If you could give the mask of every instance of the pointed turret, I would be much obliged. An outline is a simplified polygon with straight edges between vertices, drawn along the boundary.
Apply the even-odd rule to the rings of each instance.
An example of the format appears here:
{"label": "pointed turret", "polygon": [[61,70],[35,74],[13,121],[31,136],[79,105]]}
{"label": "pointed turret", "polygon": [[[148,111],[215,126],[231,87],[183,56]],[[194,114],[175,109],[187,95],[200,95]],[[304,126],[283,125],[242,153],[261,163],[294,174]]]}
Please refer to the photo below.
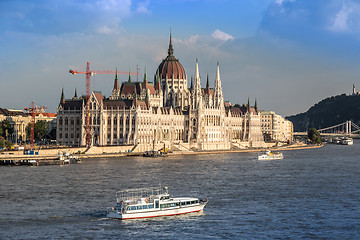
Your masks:
{"label": "pointed turret", "polygon": [[129,73],[128,82],[132,82],[131,77],[130,69],[129,68]]}
{"label": "pointed turret", "polygon": [[221,84],[220,73],[219,66],[219,62],[217,62],[217,68],[215,84],[214,95],[214,103],[215,107],[218,107],[223,108],[224,106],[223,94]]}
{"label": "pointed turret", "polygon": [[191,75],[191,81],[190,90],[194,89],[193,88],[193,77]]}
{"label": "pointed turret", "polygon": [[161,90],[161,83],[160,78],[159,71],[157,71],[156,74],[154,82],[155,90],[160,92]]}
{"label": "pointed turret", "polygon": [[207,81],[205,90],[205,94],[210,95],[209,79],[209,76],[207,73]]}
{"label": "pointed turret", "polygon": [[116,72],[115,77],[114,86],[113,90],[119,91],[120,88],[119,87],[118,76],[117,69],[116,67]]}
{"label": "pointed turret", "polygon": [[75,87],[75,92],[73,98],[71,99],[75,100],[78,99],[77,94],[77,89]]}
{"label": "pointed turret", "polygon": [[202,105],[202,97],[201,88],[200,77],[198,63],[198,59],[196,59],[195,75],[194,82],[194,87],[192,90],[192,98],[193,100],[192,107],[195,109]]}
{"label": "pointed turret", "polygon": [[61,99],[60,98],[60,103],[63,103],[61,104],[65,103],[64,90],[64,88],[62,88]]}
{"label": "pointed turret", "polygon": [[144,73],[143,86],[142,85],[143,89],[148,89],[148,84],[146,70],[146,65],[145,68]]}
{"label": "pointed turret", "polygon": [[246,108],[247,106],[247,112],[250,112],[250,100],[248,96],[248,102]]}
{"label": "pointed turret", "polygon": [[254,106],[256,113],[258,112],[258,108],[257,101],[255,98],[255,105]]}

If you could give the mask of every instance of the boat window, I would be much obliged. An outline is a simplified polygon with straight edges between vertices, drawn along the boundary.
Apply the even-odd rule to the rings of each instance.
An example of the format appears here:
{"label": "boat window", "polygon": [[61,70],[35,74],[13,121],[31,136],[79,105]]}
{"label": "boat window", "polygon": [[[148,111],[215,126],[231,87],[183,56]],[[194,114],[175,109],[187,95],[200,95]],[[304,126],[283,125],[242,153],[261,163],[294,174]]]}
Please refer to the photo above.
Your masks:
{"label": "boat window", "polygon": [[148,205],[149,210],[150,209],[154,208],[154,205]]}
{"label": "boat window", "polygon": [[147,205],[143,205],[143,209],[148,209],[148,206]]}
{"label": "boat window", "polygon": [[126,210],[130,210],[130,206],[128,206]]}
{"label": "boat window", "polygon": [[191,201],[191,204],[195,204],[195,201]]}
{"label": "boat window", "polygon": [[189,201],[185,203],[188,205],[192,203]]}
{"label": "boat window", "polygon": [[131,206],[131,210],[136,210],[136,206]]}
{"label": "boat window", "polygon": [[141,204],[140,206],[137,206],[137,210],[141,210],[142,208]]}
{"label": "boat window", "polygon": [[186,205],[186,202],[181,202],[181,205]]}

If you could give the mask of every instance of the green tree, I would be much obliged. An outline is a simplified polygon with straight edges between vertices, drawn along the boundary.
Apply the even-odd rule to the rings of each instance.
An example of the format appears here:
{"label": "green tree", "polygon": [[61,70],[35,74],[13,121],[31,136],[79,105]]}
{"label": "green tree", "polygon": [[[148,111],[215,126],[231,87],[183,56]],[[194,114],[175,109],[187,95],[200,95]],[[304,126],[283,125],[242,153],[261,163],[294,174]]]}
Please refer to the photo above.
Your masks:
{"label": "green tree", "polygon": [[319,132],[314,128],[310,128],[312,129],[308,129],[308,137],[311,142],[318,144],[322,143],[321,137]]}
{"label": "green tree", "polygon": [[14,129],[10,122],[11,121],[6,120],[2,120],[4,121],[0,122],[0,136],[1,136],[6,139],[7,139],[8,135],[12,134],[14,131]]}
{"label": "green tree", "polygon": [[3,148],[5,148],[5,141],[4,140],[0,138],[0,149]]}
{"label": "green tree", "polygon": [[[49,127],[47,122],[43,120],[38,120],[34,125],[34,139],[35,141],[39,141],[43,140],[46,135],[48,135],[48,131]],[[26,128],[26,132],[28,137],[28,139],[30,139],[31,133],[31,123],[29,123]]]}
{"label": "green tree", "polygon": [[56,140],[56,128],[53,128],[49,133],[49,138],[52,140]]}

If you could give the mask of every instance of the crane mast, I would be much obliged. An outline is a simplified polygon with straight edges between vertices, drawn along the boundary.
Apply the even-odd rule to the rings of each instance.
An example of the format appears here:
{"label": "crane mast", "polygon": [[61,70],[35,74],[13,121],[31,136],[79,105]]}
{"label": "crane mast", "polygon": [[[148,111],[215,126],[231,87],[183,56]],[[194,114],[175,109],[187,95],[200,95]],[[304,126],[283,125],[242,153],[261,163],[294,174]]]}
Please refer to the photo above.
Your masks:
{"label": "crane mast", "polygon": [[139,73],[127,72],[123,71],[119,71],[99,70],[90,70],[90,64],[88,61],[86,64],[86,72],[74,70],[69,70],[70,73],[75,75],[76,74],[85,74],[86,76],[86,90],[85,121],[85,137],[86,145],[88,148],[91,144],[91,134],[90,113],[90,105],[88,101],[89,101],[91,92],[91,76],[92,76],[96,74],[118,74],[123,75],[127,74],[132,75],[139,75]]}
{"label": "crane mast", "polygon": [[30,114],[31,118],[31,123],[30,121],[31,127],[31,131],[30,129],[31,135],[31,139],[30,137],[31,143],[31,148],[34,149],[34,131],[35,119],[36,113],[38,113],[42,111],[48,107],[44,106],[39,107],[34,105],[34,102],[31,102],[31,107],[29,108],[25,107],[24,110],[28,112]]}

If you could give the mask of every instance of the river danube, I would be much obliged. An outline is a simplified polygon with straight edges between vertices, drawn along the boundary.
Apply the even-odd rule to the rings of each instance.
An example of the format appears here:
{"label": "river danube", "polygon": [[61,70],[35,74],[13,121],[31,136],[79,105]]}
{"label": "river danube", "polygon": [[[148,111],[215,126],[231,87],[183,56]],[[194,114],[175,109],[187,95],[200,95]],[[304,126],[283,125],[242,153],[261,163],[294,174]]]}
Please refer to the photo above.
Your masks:
{"label": "river danube", "polygon": [[[355,141],[353,146],[328,145],[319,149],[284,151],[284,160],[262,161],[257,160],[257,153],[238,153],[170,156],[163,158],[124,157],[116,158],[84,159],[83,163],[65,166],[21,167],[0,167],[1,176],[0,203],[0,239],[238,239],[360,239],[360,141]],[[106,208],[115,205],[115,191],[131,188],[157,186],[160,184],[168,186],[170,194],[174,196],[192,196],[210,200],[203,213],[195,213],[179,216],[124,221],[118,220],[106,219]]]}

